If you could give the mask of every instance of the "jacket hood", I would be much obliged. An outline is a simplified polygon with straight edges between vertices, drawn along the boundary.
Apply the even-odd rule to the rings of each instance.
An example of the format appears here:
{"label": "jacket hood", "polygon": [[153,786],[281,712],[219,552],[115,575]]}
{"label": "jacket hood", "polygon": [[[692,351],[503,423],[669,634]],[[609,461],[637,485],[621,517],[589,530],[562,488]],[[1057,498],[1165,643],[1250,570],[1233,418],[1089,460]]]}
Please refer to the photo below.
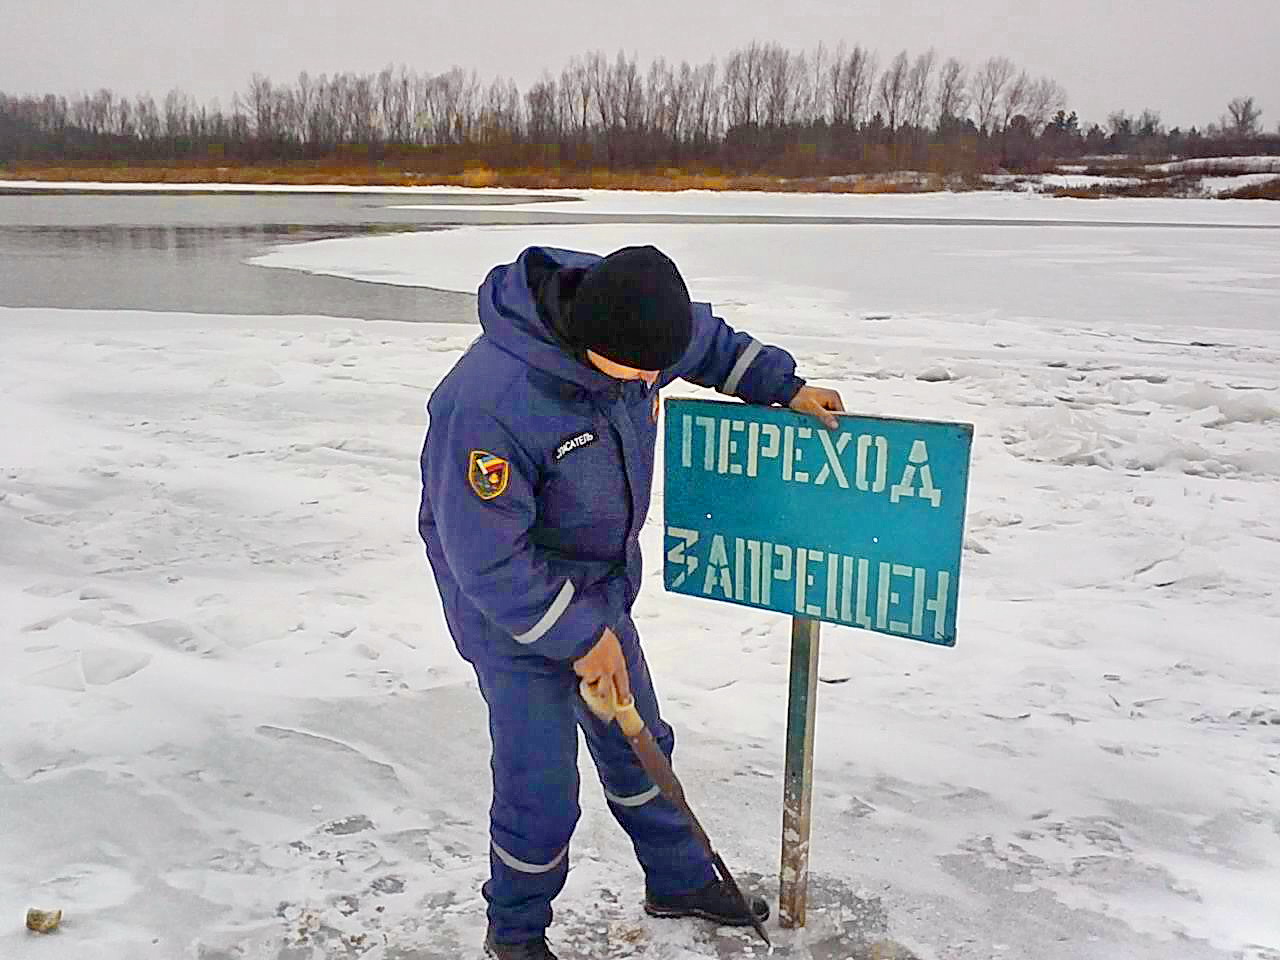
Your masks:
{"label": "jacket hood", "polygon": [[598,255],[550,247],[529,247],[514,262],[493,267],[478,290],[478,314],[484,334],[500,348],[538,370],[593,392],[610,389],[617,383],[615,379],[582,363],[560,345],[539,314],[537,306],[537,291],[530,288],[529,271],[531,259],[543,257],[553,262],[557,268],[588,268],[602,259]]}

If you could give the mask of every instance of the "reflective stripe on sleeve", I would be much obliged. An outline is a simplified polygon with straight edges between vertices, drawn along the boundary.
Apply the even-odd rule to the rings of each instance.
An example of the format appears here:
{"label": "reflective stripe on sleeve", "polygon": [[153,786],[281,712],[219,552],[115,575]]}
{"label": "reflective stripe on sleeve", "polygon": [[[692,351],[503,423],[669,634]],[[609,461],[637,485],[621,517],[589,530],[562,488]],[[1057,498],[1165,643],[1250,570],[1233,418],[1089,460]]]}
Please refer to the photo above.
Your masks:
{"label": "reflective stripe on sleeve", "polygon": [[571,580],[566,579],[563,586],[544,614],[531,629],[522,634],[517,635],[513,638],[520,644],[530,644],[540,639],[551,629],[570,604],[576,591]]}
{"label": "reflective stripe on sleeve", "polygon": [[491,840],[491,845],[494,852],[503,863],[515,870],[529,874],[540,874],[550,872],[560,865],[568,853],[568,844],[563,848],[556,857],[546,864],[532,864],[517,858],[504,849],[495,841]]}
{"label": "reflective stripe on sleeve", "polygon": [[656,785],[641,793],[629,796],[620,796],[605,790],[605,796],[611,802],[626,807],[638,807],[660,794],[660,788]]}
{"label": "reflective stripe on sleeve", "polygon": [[759,341],[753,339],[743,350],[719,391],[730,396],[735,395],[740,382],[750,365],[764,347]]}

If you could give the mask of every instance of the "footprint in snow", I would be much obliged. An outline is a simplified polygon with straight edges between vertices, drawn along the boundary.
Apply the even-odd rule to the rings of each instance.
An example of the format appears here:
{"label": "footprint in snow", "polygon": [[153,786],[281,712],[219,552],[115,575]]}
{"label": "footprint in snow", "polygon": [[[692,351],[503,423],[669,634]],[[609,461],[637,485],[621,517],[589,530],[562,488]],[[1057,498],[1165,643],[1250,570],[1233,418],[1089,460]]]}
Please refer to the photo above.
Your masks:
{"label": "footprint in snow", "polygon": [[215,641],[202,635],[200,631],[188,624],[174,619],[162,619],[151,621],[128,624],[129,629],[151,641],[176,650],[201,656],[208,656],[214,653],[220,645]]}
{"label": "footprint in snow", "polygon": [[103,686],[118,682],[136,674],[150,664],[153,657],[149,654],[114,648],[95,647],[81,651],[80,660],[84,680],[91,685]]}

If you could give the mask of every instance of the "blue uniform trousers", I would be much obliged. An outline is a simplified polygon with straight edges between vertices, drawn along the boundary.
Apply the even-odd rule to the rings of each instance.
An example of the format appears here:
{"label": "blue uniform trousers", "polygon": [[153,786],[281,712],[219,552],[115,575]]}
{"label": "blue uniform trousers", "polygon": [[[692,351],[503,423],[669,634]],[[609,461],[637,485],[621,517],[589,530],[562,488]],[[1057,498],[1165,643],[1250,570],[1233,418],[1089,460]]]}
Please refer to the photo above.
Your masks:
{"label": "blue uniform trousers", "polygon": [[[663,797],[643,769],[615,722],[606,726],[583,704],[571,663],[537,656],[470,656],[488,709],[492,745],[491,874],[483,889],[496,941],[512,943],[540,937],[552,920],[551,900],[563,889],[569,865],[569,842],[580,813],[578,801],[577,728],[582,728],[613,815],[631,839],[649,890],[661,895],[691,892],[714,880],[713,866],[681,813]],[[657,701],[634,623],[627,617],[616,629],[627,663],[632,692],[640,714],[668,758],[675,742],[671,728],[660,718]]]}

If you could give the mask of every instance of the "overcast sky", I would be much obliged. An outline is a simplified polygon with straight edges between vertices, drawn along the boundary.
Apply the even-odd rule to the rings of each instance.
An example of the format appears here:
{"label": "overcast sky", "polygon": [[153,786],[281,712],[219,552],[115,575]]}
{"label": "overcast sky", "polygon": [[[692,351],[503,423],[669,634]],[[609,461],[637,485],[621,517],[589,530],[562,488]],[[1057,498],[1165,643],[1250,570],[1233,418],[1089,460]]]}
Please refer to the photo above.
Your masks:
{"label": "overcast sky", "polygon": [[844,40],[878,50],[882,63],[903,47],[914,54],[931,47],[971,64],[1000,53],[1032,72],[1058,79],[1082,119],[1102,121],[1113,109],[1157,108],[1168,125],[1203,125],[1219,118],[1232,96],[1255,95],[1268,130],[1280,122],[1280,0],[702,0],[649,0],[595,4],[572,0],[475,0],[465,3],[436,0],[170,0],[0,0],[0,92],[75,94],[105,86],[121,93],[151,92],[158,100],[175,85],[205,102],[217,96],[226,107],[255,70],[282,82],[299,73],[374,72],[389,64],[404,64],[418,73],[440,72],[455,64],[476,69],[483,79],[509,75],[524,89],[546,68],[556,74],[570,56],[592,49],[634,52],[643,63],[656,56],[700,62],[759,38],[796,49]]}

